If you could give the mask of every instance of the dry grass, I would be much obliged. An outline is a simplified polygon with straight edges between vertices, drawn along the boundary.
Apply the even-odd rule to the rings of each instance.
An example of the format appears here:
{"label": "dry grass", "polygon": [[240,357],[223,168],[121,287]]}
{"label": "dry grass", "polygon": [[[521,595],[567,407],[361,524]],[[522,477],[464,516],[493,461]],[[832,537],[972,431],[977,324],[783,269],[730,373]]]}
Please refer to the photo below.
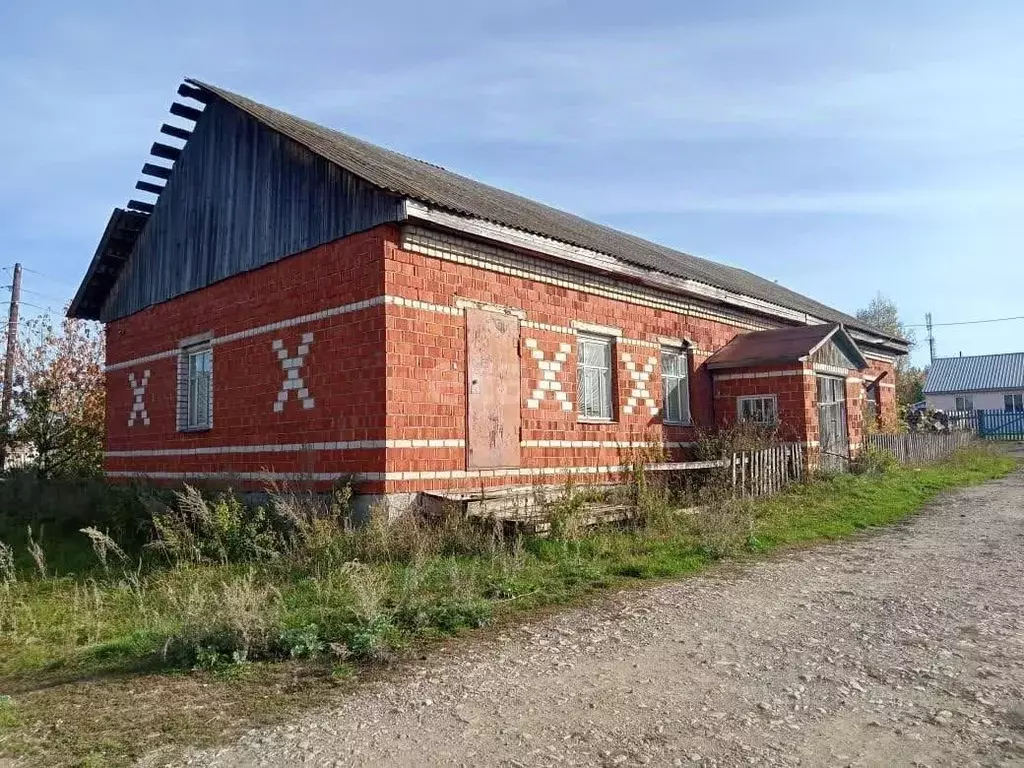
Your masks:
{"label": "dry grass", "polygon": [[[93,551],[94,569],[61,573],[48,562],[44,579],[31,554],[19,565],[11,548],[0,546],[0,682],[7,699],[0,714],[0,754],[26,754],[39,765],[75,764],[89,756],[102,764],[124,762],[164,743],[206,743],[305,704],[332,686],[332,677],[350,678],[351,665],[390,661],[431,640],[542,606],[570,601],[597,589],[634,579],[678,576],[699,569],[717,557],[848,532],[901,518],[941,489],[1005,474],[1014,463],[988,454],[967,454],[938,466],[843,478],[798,487],[775,499],[737,505],[720,493],[707,499],[705,516],[674,514],[674,491],[641,471],[628,493],[638,512],[627,527],[584,530],[571,523],[589,492],[570,487],[566,525],[549,539],[507,539],[451,513],[433,521],[412,514],[388,523],[380,511],[362,528],[350,526],[341,501],[278,490],[266,501],[261,525],[237,525],[234,501],[193,495],[184,500],[191,512],[174,523],[183,547],[124,553],[113,538],[93,526],[77,536]],[[198,541],[197,526],[211,526],[213,542]],[[46,563],[46,539],[32,539]],[[637,467],[651,459],[646,455],[635,457]],[[262,544],[240,540],[251,535]]]}

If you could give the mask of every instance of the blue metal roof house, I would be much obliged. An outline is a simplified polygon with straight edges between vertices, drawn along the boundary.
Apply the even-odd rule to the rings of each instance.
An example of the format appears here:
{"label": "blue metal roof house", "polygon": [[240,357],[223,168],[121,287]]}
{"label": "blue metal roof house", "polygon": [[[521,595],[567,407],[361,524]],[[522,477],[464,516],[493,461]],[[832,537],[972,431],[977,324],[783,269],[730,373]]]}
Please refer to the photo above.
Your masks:
{"label": "blue metal roof house", "polygon": [[935,359],[927,373],[924,389],[925,400],[929,407],[946,411],[997,410],[1009,412],[1024,413],[1024,352],[1002,354],[941,358]]}

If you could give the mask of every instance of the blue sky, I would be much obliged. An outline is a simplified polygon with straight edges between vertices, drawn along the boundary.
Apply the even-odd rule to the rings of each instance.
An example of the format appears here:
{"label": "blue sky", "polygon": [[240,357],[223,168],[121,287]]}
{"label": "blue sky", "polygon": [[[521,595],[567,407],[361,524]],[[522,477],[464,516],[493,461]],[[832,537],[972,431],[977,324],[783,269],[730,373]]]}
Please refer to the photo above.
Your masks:
{"label": "blue sky", "polygon": [[[113,0],[97,3],[62,2],[4,3],[0,11],[0,267],[18,260],[41,274],[26,274],[27,302],[54,307],[69,297],[86,267],[112,207],[126,203],[182,76],[198,77],[364,138],[691,253],[747,268],[850,313],[881,291],[895,299],[906,321],[919,324],[930,309],[937,323],[1024,314],[1024,3],[1004,2],[647,2],[524,0],[515,3],[447,2],[330,3],[307,0],[151,4]],[[937,329],[939,354],[1008,352],[1024,350],[1024,321]]]}

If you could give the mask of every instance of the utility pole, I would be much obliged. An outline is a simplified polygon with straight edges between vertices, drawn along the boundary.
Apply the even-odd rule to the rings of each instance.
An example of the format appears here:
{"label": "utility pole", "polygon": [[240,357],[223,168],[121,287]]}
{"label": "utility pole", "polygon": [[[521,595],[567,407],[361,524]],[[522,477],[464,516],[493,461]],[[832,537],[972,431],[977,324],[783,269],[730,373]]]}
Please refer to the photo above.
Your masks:
{"label": "utility pole", "polygon": [[926,315],[926,323],[928,335],[928,341],[930,358],[930,362],[934,364],[935,354],[935,341],[933,333],[932,315],[929,311]]}
{"label": "utility pole", "polygon": [[[19,307],[21,295],[22,265],[16,262],[14,269],[9,312],[4,366],[2,400],[0,400],[0,426],[6,431],[11,427],[11,413],[14,379],[14,364],[17,351],[17,338],[19,318]],[[0,441],[0,473],[5,469],[7,456],[7,439]]]}

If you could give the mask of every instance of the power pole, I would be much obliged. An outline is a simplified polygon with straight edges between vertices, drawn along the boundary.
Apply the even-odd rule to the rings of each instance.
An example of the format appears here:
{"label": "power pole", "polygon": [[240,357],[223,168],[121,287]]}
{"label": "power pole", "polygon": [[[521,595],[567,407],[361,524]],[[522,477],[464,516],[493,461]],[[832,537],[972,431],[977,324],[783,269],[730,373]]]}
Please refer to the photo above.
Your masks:
{"label": "power pole", "polygon": [[933,333],[932,319],[932,315],[929,311],[926,315],[926,323],[928,335],[928,341],[930,358],[930,362],[934,364],[935,354],[935,341]]}
{"label": "power pole", "polygon": [[[0,398],[0,425],[5,431],[9,429],[11,424],[11,413],[14,379],[14,364],[17,351],[17,338],[19,318],[19,307],[21,295],[22,265],[16,262],[14,270],[9,312],[4,366],[2,400]],[[0,441],[0,473],[6,468],[7,450],[7,439]]]}

